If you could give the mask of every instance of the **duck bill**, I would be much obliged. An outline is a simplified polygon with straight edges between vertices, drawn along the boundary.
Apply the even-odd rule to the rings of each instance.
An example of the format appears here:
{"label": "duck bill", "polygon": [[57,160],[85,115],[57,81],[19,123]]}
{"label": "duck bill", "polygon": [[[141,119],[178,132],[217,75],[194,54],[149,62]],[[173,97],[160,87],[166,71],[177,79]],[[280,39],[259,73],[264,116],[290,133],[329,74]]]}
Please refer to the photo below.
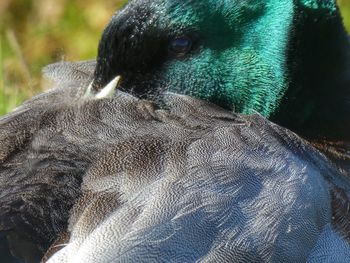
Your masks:
{"label": "duck bill", "polygon": [[115,92],[118,88],[122,79],[120,75],[118,75],[113,79],[104,87],[100,90],[96,92],[94,91],[93,86],[93,82],[91,83],[87,89],[86,94],[85,92],[84,98],[89,99],[100,99],[111,98],[114,96]]}

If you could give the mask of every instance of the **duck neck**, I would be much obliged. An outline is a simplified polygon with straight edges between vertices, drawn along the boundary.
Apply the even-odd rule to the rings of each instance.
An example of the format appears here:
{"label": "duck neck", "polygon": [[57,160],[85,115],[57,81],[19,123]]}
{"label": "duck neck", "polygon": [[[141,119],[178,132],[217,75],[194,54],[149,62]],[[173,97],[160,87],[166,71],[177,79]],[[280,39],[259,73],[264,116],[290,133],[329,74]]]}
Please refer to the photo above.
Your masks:
{"label": "duck neck", "polygon": [[278,110],[270,117],[273,121],[294,131],[312,141],[350,142],[350,50],[349,39],[347,35],[338,9],[319,8],[315,9],[299,4],[295,13],[294,26],[288,51],[288,58],[289,86]]}

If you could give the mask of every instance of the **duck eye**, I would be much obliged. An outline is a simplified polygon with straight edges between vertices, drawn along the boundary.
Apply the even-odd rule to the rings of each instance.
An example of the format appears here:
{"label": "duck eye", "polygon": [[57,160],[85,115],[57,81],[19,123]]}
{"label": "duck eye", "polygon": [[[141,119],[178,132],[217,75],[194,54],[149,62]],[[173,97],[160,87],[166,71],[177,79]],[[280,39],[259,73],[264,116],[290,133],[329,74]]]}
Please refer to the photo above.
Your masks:
{"label": "duck eye", "polygon": [[187,54],[191,49],[192,45],[192,41],[187,37],[178,37],[170,41],[169,49],[171,52],[179,56],[181,56]]}

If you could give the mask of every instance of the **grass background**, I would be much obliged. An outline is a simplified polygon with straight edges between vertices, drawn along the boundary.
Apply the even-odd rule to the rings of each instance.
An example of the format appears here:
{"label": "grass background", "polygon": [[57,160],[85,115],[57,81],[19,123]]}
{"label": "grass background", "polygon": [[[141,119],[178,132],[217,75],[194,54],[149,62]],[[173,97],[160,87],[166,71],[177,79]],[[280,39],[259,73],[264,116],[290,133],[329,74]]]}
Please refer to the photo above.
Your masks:
{"label": "grass background", "polygon": [[[98,42],[101,32],[115,10],[125,4],[126,0],[105,0],[101,1],[91,0],[0,0],[0,115],[4,114],[25,100],[41,91],[41,71],[42,67],[53,62],[64,60],[73,61],[88,59],[96,57]],[[345,23],[350,33],[350,0],[338,0],[343,14]]]}

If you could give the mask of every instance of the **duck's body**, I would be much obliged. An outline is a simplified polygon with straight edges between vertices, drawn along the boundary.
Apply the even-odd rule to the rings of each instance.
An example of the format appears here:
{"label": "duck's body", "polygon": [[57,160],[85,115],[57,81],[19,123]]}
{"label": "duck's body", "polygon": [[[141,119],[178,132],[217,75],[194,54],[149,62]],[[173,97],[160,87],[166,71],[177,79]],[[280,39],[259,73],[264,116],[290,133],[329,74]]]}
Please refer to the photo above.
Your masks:
{"label": "duck's body", "polygon": [[[350,253],[350,248],[344,239],[349,236],[347,219],[336,214],[349,204],[342,196],[350,190],[350,184],[330,162],[303,140],[291,132],[269,122],[260,115],[247,116],[237,115],[191,97],[168,94],[166,100],[167,110],[156,110],[153,104],[119,92],[113,99],[77,101],[72,91],[69,97],[61,91],[42,96],[23,106],[0,124],[7,129],[16,126],[26,136],[26,140],[17,139],[17,147],[23,151],[6,148],[2,150],[2,209],[5,203],[8,210],[2,210],[2,218],[7,218],[8,228],[20,228],[20,239],[34,241],[42,249],[55,234],[68,232],[69,236],[55,244],[60,250],[52,256],[55,249],[51,249],[46,257],[53,257],[47,262],[194,262],[198,260],[202,262],[305,262],[317,262],[319,257],[345,263]],[[334,195],[345,203],[340,206],[333,205]],[[30,232],[39,224],[42,232]],[[67,230],[64,222],[68,215],[70,223]],[[73,210],[68,214],[68,208],[75,202]],[[75,87],[85,83],[72,81]],[[18,120],[27,120],[18,127]],[[19,245],[17,252],[24,248]],[[83,178],[82,187],[78,186]]]}
{"label": "duck's body", "polygon": [[[321,257],[327,262],[347,261],[349,254],[349,161],[347,145],[340,155],[340,149],[349,143],[350,127],[349,119],[349,47],[335,2],[291,0],[275,1],[160,1],[134,0],[113,18],[102,36],[97,62],[57,64],[49,67],[46,74],[55,81],[55,89],[33,99],[0,120],[0,227],[8,237],[12,252],[30,262],[36,262],[57,238],[56,244],[46,253],[45,260],[52,256],[49,262],[181,261],[302,262],[318,262]],[[118,74],[124,78],[119,89],[154,102],[146,102],[120,92],[110,94],[110,99],[97,100],[95,94]],[[229,110],[219,109],[210,104],[185,96],[165,95],[169,90],[211,101]],[[290,131],[269,122],[265,117],[293,130],[310,141],[305,141]],[[242,113],[258,112],[263,115],[246,116],[232,113],[233,108]],[[310,142],[317,144],[331,159],[325,157],[311,146]],[[320,53],[327,58],[327,63],[320,63]],[[325,40],[315,44],[312,38]],[[156,110],[154,103],[165,110]]]}

